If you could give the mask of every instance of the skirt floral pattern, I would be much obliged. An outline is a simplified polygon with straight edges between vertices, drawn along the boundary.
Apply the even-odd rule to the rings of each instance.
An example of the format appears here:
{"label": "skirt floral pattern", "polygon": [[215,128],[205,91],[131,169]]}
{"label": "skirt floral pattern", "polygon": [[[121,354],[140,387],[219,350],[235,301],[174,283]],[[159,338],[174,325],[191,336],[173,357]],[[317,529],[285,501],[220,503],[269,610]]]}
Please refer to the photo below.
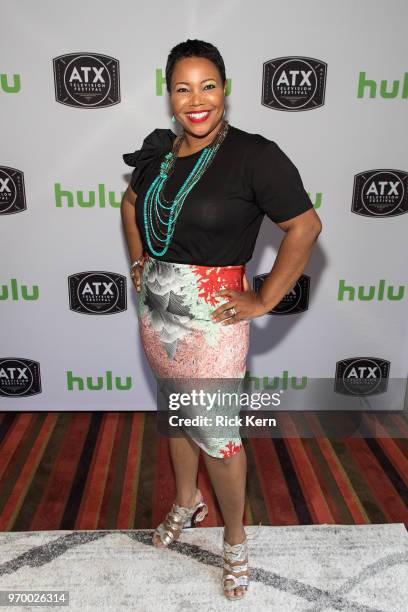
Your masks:
{"label": "skirt floral pattern", "polygon": [[[219,267],[168,262],[159,260],[146,253],[141,278],[141,289],[138,295],[137,310],[141,342],[149,364],[158,381],[162,379],[231,379],[241,382],[245,375],[247,354],[249,346],[250,320],[245,320],[229,325],[214,322],[210,316],[217,307],[229,301],[228,296],[213,296],[214,292],[224,289],[243,290],[244,265],[223,266]],[[207,453],[218,458],[230,457],[241,449],[242,443],[239,433],[239,426],[228,428],[224,437],[225,429],[202,429],[195,427],[186,433]],[[222,407],[222,413],[233,421],[239,413],[239,406]]]}

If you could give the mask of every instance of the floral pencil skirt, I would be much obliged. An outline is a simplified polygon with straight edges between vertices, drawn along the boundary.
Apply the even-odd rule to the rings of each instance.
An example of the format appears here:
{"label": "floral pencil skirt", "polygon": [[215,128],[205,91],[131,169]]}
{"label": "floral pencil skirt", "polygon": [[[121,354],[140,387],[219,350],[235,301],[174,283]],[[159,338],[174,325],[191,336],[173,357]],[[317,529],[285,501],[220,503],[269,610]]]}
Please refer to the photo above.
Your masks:
{"label": "floral pencil skirt", "polygon": [[[213,296],[214,292],[224,289],[243,291],[244,264],[221,267],[178,263],[161,261],[144,252],[144,264],[141,276],[141,287],[138,297],[137,311],[141,342],[147,359],[158,383],[158,394],[165,398],[168,421],[172,416],[171,434],[188,436],[209,455],[219,458],[229,457],[241,450],[242,442],[239,431],[239,416],[240,408],[239,395],[246,369],[246,360],[249,344],[250,320],[224,325],[214,322],[210,316],[217,307],[229,301],[229,296]],[[181,393],[196,391],[198,386],[201,391],[200,400],[169,404],[169,398],[180,397]]]}

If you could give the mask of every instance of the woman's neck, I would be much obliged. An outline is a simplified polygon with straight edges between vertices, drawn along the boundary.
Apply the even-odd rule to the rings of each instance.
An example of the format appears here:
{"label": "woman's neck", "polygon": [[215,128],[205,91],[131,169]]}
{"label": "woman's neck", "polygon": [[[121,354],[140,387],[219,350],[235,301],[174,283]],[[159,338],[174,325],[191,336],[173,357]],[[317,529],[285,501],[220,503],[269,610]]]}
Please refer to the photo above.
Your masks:
{"label": "woman's neck", "polygon": [[197,151],[203,149],[213,141],[216,135],[221,128],[223,123],[222,119],[217,125],[206,137],[198,138],[184,132],[184,140],[181,145],[178,153],[181,157],[193,154]]}

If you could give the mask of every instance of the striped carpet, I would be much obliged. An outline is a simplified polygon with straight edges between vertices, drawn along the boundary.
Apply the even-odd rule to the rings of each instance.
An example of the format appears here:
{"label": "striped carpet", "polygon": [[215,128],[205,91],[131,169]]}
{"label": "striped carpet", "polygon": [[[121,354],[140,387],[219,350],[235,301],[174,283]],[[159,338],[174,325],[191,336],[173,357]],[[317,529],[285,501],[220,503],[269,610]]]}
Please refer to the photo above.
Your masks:
{"label": "striped carpet", "polygon": [[[153,528],[161,521],[174,500],[175,492],[167,439],[156,432],[156,413],[130,412],[0,412],[0,531],[127,529]],[[387,419],[392,425],[393,438],[382,423],[371,420],[369,427],[376,427],[377,438],[326,438],[316,415],[303,416],[317,437],[297,438],[293,415],[286,415],[292,437],[244,439],[248,462],[248,473],[245,524],[276,525],[402,523],[408,528],[408,422],[404,416],[395,414]],[[199,485],[209,506],[209,513],[201,527],[221,526],[223,522],[202,458],[200,458]]]}

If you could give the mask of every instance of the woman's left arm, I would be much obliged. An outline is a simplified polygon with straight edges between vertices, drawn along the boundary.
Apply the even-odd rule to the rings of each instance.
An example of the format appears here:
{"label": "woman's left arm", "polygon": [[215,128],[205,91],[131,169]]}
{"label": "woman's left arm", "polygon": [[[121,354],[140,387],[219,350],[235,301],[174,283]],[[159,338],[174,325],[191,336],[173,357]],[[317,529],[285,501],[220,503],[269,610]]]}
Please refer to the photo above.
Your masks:
{"label": "woman's left arm", "polygon": [[[244,282],[244,292],[240,293],[232,290],[225,290],[219,291],[214,295],[229,297],[230,301],[214,310],[212,314],[214,322],[220,322],[224,325],[233,324],[242,320],[254,318],[265,314],[273,309],[282,299],[299,278],[308,262],[315,243],[322,229],[322,224],[319,217],[313,208],[286,221],[277,224],[286,234],[282,241],[272,268],[258,292],[252,291],[246,278]],[[233,305],[237,311],[236,317],[227,318],[231,315],[228,311]]]}
{"label": "woman's left arm", "polygon": [[271,271],[264,281],[258,293],[265,313],[273,309],[281,300],[300,277],[310,258],[315,243],[322,229],[322,224],[319,217],[313,208],[289,220],[276,224],[286,233],[279,248],[278,253]]}

